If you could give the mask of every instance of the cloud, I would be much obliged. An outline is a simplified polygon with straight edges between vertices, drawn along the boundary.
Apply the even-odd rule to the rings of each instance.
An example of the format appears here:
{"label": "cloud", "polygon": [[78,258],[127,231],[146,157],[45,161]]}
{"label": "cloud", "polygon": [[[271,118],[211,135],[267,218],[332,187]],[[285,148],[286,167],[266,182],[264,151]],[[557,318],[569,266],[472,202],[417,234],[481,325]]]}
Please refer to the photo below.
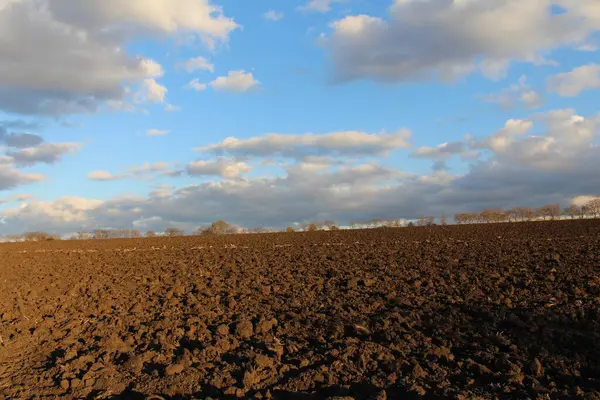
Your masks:
{"label": "cloud", "polygon": [[43,142],[43,138],[38,135],[27,133],[9,133],[6,126],[0,125],[0,142],[9,147],[22,148],[38,146]]}
{"label": "cloud", "polygon": [[244,162],[240,162],[233,159],[227,159],[222,157],[215,160],[211,160],[207,161],[203,160],[194,161],[188,164],[185,169],[188,175],[195,176],[218,176],[227,179],[239,178],[241,176],[251,171],[253,169]]}
{"label": "cloud", "polygon": [[299,7],[299,10],[307,12],[310,11],[316,12],[325,13],[331,10],[332,4],[337,3],[342,3],[348,0],[310,0],[306,5]]}
{"label": "cloud", "polygon": [[173,112],[180,111],[182,108],[180,106],[176,106],[171,104],[167,104],[165,107],[165,111],[169,112]]}
{"label": "cloud", "polygon": [[220,143],[195,149],[200,152],[228,153],[237,156],[247,156],[262,157],[279,156],[298,159],[311,155],[346,156],[373,156],[384,155],[396,150],[411,147],[407,141],[410,136],[410,131],[403,129],[390,134],[384,133],[372,134],[356,131],[341,131],[318,135],[311,133],[291,135],[278,134],[274,133],[259,137],[254,137],[247,139],[239,139],[232,137],[227,138]]}
{"label": "cloud", "polygon": [[166,92],[155,80],[161,70],[150,60],[129,54],[125,49],[134,41],[146,39],[159,39],[176,36],[196,37],[210,47],[227,40],[230,32],[239,26],[209,0],[135,0],[124,2],[117,0],[92,0],[74,3],[69,0],[21,0],[5,4],[0,10],[0,24],[4,40],[0,43],[0,109],[6,112],[33,115],[55,115],[94,112],[105,103],[123,101],[128,94],[127,87],[131,87],[134,94],[140,86],[142,92],[141,97],[150,101],[161,102]]}
{"label": "cloud", "polygon": [[260,82],[254,78],[253,74],[249,72],[245,72],[244,70],[238,70],[234,71],[230,71],[227,76],[222,76],[215,79],[214,81],[210,82],[210,86],[215,90],[233,92],[246,92],[259,86]]}
{"label": "cloud", "polygon": [[112,181],[130,178],[147,179],[149,175],[159,172],[162,172],[169,168],[170,163],[166,162],[158,162],[152,163],[146,162],[140,165],[135,165],[128,168],[128,172],[114,174],[105,170],[100,170],[94,171],[88,174],[88,179],[99,181]]}
{"label": "cloud", "polygon": [[254,78],[253,74],[242,70],[230,71],[227,76],[221,76],[208,83],[201,83],[199,79],[194,79],[187,84],[188,88],[201,92],[206,90],[209,86],[218,91],[236,92],[238,93],[247,92],[257,88],[260,84],[260,82]]}
{"label": "cloud", "polygon": [[284,13],[273,10],[269,10],[263,14],[263,18],[267,20],[274,21],[278,21],[284,18]]}
{"label": "cloud", "polygon": [[194,72],[200,70],[204,70],[214,72],[214,65],[209,62],[206,58],[200,56],[198,57],[192,58],[177,65],[181,68],[184,68],[188,73]]}
{"label": "cloud", "polygon": [[[332,59],[336,80],[342,82],[363,79],[391,82],[438,79],[444,81],[451,81],[477,71],[492,79],[503,77],[513,62],[526,62],[539,65],[553,62],[543,57],[555,49],[580,45],[600,29],[600,14],[596,0],[533,0],[529,1],[508,0],[449,1],[445,0],[396,0],[390,8],[388,19],[366,15],[351,15],[331,23],[332,33],[323,37],[322,44]],[[564,13],[552,13],[552,5],[559,5]]]}
{"label": "cloud", "polygon": [[569,72],[558,74],[547,79],[548,91],[556,93],[563,97],[574,97],[578,96],[584,91],[600,88],[600,64],[589,64],[576,68]]}
{"label": "cloud", "polygon": [[130,167],[129,170],[135,175],[139,175],[151,173],[164,171],[170,167],[170,163],[166,162],[156,162],[152,163],[146,162],[141,165]]}
{"label": "cloud", "polygon": [[113,174],[107,171],[103,170],[96,170],[98,171],[93,171],[88,174],[88,179],[96,181],[113,181],[123,179],[129,176],[126,174]]}
{"label": "cloud", "polygon": [[188,83],[187,87],[194,90],[199,91],[203,91],[207,89],[207,84],[203,83],[200,82],[199,79],[194,79]]}
{"label": "cloud", "polygon": [[[320,220],[332,220],[344,223],[352,219],[390,218],[411,219],[425,215],[451,215],[457,212],[481,210],[487,208],[535,207],[552,202],[568,203],[579,196],[598,196],[600,185],[600,146],[597,141],[600,134],[600,114],[584,116],[571,109],[559,109],[531,115],[527,118],[508,120],[494,132],[466,137],[463,141],[418,148],[414,154],[437,161],[447,154],[458,156],[470,151],[483,152],[481,157],[471,160],[466,170],[456,175],[441,170],[426,174],[409,173],[372,162],[364,162],[350,165],[337,163],[329,157],[332,148],[313,138],[306,140],[310,149],[326,147],[324,154],[313,155],[294,144],[288,152],[277,146],[260,151],[263,138],[252,138],[253,147],[242,141],[242,149],[250,149],[251,156],[280,155],[282,151],[293,159],[287,164],[281,164],[285,173],[259,177],[246,176],[239,172],[240,158],[218,158],[214,160],[190,163],[185,169],[196,168],[196,172],[211,179],[201,183],[178,188],[167,186],[155,186],[148,196],[120,197],[102,202],[94,199],[62,198],[55,201],[27,201],[20,206],[0,211],[0,216],[5,222],[0,228],[1,233],[13,233],[31,230],[44,230],[68,233],[78,230],[102,227],[123,228],[139,227],[160,231],[169,226],[178,226],[189,231],[220,218],[239,225],[280,227],[296,222]],[[383,154],[388,146],[378,145],[371,148],[370,154]],[[225,171],[228,166],[235,167],[230,179]],[[379,142],[384,138],[374,135],[369,142]],[[336,145],[332,154],[340,154]]]}
{"label": "cloud", "polygon": [[14,160],[15,165],[21,167],[34,165],[38,163],[53,164],[61,160],[64,155],[76,153],[81,149],[81,145],[77,143],[70,143],[49,143],[38,145],[40,146],[23,148],[17,151],[10,151],[6,154]]}
{"label": "cloud", "polygon": [[12,189],[27,184],[41,181],[45,179],[44,175],[32,173],[24,173],[15,169],[14,169],[12,165],[0,162],[0,191]]}
{"label": "cloud", "polygon": [[148,78],[143,81],[141,89],[137,92],[136,92],[134,101],[137,103],[142,103],[146,102],[153,103],[165,103],[168,90],[166,87],[160,84],[153,78]]}
{"label": "cloud", "polygon": [[512,109],[520,104],[525,109],[534,109],[540,107],[542,104],[542,99],[539,93],[533,89],[527,84],[526,77],[522,76],[517,83],[512,85],[508,88],[503,90],[498,93],[482,96],[482,99],[487,102],[496,103],[503,109]]}
{"label": "cloud", "polygon": [[171,132],[169,131],[171,130],[163,130],[155,129],[151,129],[147,131],[146,134],[150,136],[163,136]]}

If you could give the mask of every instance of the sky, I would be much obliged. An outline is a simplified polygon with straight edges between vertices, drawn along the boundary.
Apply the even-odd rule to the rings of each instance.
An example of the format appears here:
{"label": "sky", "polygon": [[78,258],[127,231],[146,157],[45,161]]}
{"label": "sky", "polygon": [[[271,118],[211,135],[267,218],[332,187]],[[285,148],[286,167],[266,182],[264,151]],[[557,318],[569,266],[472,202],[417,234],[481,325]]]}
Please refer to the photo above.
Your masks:
{"label": "sky", "polygon": [[596,0],[261,0],[87,0],[0,0],[0,235],[32,231],[68,234],[84,230],[130,228],[159,231],[171,226],[191,231],[221,218],[239,226],[281,228],[288,225],[325,220],[412,219],[425,216],[451,216],[457,212],[568,202],[600,195],[600,57],[600,3]]}

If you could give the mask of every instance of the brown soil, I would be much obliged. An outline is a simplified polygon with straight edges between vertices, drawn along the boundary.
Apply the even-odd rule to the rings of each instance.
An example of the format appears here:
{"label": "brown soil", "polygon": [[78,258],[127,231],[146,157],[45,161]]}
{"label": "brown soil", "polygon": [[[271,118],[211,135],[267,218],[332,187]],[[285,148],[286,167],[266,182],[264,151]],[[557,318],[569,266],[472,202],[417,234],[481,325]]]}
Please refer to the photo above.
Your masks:
{"label": "brown soil", "polygon": [[0,399],[53,398],[166,398],[288,398],[292,399],[493,398],[600,398],[600,221],[577,221],[470,226],[255,235],[25,244],[0,245]]}

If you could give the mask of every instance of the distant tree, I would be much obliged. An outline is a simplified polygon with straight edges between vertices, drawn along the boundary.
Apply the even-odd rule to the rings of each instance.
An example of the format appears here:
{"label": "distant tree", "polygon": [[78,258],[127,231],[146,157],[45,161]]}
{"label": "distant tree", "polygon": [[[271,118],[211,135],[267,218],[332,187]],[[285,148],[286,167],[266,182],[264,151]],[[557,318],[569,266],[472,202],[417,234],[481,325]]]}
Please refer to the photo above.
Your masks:
{"label": "distant tree", "polygon": [[336,231],[339,230],[339,227],[335,225],[332,225],[328,227],[328,230],[332,231]]}
{"label": "distant tree", "polygon": [[221,235],[237,233],[236,227],[230,224],[223,220],[219,220],[212,223],[210,227],[199,228],[194,234],[199,235]]}
{"label": "distant tree", "polygon": [[444,214],[440,219],[440,224],[446,226],[444,225],[448,225],[448,219]]}
{"label": "distant tree", "polygon": [[295,232],[295,229],[293,227],[289,226],[288,226],[285,231],[285,232],[290,233]]}
{"label": "distant tree", "polygon": [[514,222],[518,221],[519,217],[519,213],[517,208],[513,208],[513,209],[508,210],[505,212],[506,218],[508,222]]}
{"label": "distant tree", "polygon": [[537,215],[541,217],[545,220],[549,217],[552,221],[553,220],[560,216],[561,210],[560,205],[558,204],[549,204],[539,208],[537,211]]}
{"label": "distant tree", "polygon": [[92,234],[88,232],[80,231],[81,232],[77,232],[73,237],[74,240],[88,240],[92,239],[93,235]]}
{"label": "distant tree", "polygon": [[418,226],[429,226],[434,225],[435,218],[430,216],[428,217],[422,217],[418,218],[417,223]]}
{"label": "distant tree", "polygon": [[255,234],[267,233],[271,232],[271,230],[267,228],[263,227],[257,227],[253,228],[247,229],[248,233],[257,233]]}
{"label": "distant tree", "polygon": [[600,216],[600,198],[596,198],[596,199],[591,200],[585,205],[587,210],[587,213],[593,218]]}
{"label": "distant tree", "polygon": [[93,233],[93,239],[100,240],[109,238],[109,231],[107,230],[95,230]]}
{"label": "distant tree", "polygon": [[152,231],[147,231],[145,235],[148,238],[156,237],[158,236],[156,232]]}
{"label": "distant tree", "polygon": [[575,219],[576,217],[580,215],[580,207],[576,205],[572,204],[564,209],[563,211],[563,215],[564,215],[571,218],[571,219]]}
{"label": "distant tree", "polygon": [[318,227],[316,223],[310,223],[306,225],[304,229],[307,232],[313,232],[318,230]]}
{"label": "distant tree", "polygon": [[43,241],[60,240],[61,238],[60,236],[51,234],[44,232],[27,232],[22,235],[21,234],[22,240],[23,241],[27,241],[31,242],[36,241]]}
{"label": "distant tree", "polygon": [[169,237],[173,237],[182,236],[184,235],[184,231],[181,229],[173,227],[168,227],[165,232],[165,235]]}
{"label": "distant tree", "polygon": [[416,225],[412,222],[414,221],[409,221],[407,225],[407,227],[413,227]]}

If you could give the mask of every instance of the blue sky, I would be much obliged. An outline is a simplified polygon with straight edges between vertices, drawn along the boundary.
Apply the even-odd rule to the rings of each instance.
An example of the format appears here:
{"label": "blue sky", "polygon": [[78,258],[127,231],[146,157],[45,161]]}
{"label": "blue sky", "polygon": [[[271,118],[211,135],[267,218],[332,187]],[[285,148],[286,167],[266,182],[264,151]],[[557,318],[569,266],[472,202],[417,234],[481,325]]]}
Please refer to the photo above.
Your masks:
{"label": "blue sky", "polygon": [[[239,225],[277,227],[320,219],[409,218],[491,207],[509,207],[557,201],[565,204],[581,196],[598,196],[597,177],[588,177],[598,165],[597,151],[600,68],[596,63],[600,12],[594,1],[540,0],[525,3],[514,0],[426,1],[303,0],[242,2],[229,0],[134,0],[128,10],[118,1],[93,0],[75,7],[58,0],[0,0],[0,39],[0,134],[5,156],[0,162],[0,233],[39,229],[68,233],[79,229],[116,228],[163,229],[171,225],[190,230],[214,220],[217,215]],[[202,57],[204,67],[191,68],[184,63]],[[26,143],[23,133],[35,135],[44,143]],[[213,144],[212,151],[197,151]]]}

